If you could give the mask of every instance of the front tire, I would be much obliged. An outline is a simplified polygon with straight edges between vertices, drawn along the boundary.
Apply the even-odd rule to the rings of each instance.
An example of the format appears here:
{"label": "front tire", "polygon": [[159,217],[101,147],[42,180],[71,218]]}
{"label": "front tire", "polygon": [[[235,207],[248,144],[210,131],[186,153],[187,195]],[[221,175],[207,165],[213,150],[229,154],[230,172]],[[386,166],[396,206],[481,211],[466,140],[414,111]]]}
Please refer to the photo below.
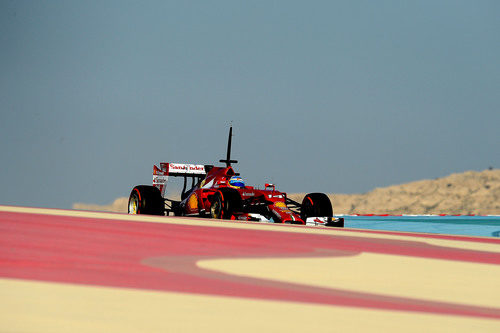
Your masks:
{"label": "front tire", "polygon": [[131,192],[129,197],[128,208],[128,213],[132,214],[164,215],[165,208],[164,204],[164,200],[159,189],[153,186],[141,185],[135,187]]}
{"label": "front tire", "polygon": [[215,219],[231,219],[234,213],[241,211],[242,202],[240,194],[235,190],[222,190],[215,193],[211,203],[210,212],[210,216]]}
{"label": "front tire", "polygon": [[333,211],[331,202],[327,195],[323,193],[310,193],[305,196],[302,202],[301,207],[301,218],[305,223],[308,217],[330,217],[333,215]]}
{"label": "front tire", "polygon": [[222,196],[220,192],[216,192],[213,198],[210,208],[210,214],[211,218],[216,219],[222,219],[223,213],[223,203]]}

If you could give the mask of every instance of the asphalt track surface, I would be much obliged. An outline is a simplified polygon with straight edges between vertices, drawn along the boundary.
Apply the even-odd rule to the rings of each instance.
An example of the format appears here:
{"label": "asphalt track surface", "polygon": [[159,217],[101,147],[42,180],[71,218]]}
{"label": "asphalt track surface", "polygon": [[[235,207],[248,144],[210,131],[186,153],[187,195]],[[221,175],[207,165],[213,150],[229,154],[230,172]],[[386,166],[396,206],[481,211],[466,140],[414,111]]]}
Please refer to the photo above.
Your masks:
{"label": "asphalt track surface", "polygon": [[201,332],[223,331],[253,332],[257,330],[268,332],[401,331],[409,332],[434,331],[500,331],[500,238],[455,236],[347,229],[319,228],[285,225],[130,215],[0,206],[0,332]]}

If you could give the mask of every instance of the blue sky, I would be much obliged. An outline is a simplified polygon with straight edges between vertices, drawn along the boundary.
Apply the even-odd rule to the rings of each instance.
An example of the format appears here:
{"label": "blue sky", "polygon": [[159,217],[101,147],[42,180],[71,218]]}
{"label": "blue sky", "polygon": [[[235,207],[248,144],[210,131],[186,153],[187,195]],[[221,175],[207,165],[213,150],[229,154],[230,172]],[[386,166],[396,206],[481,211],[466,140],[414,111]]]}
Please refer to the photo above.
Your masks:
{"label": "blue sky", "polygon": [[500,1],[22,1],[1,1],[0,6],[0,149],[2,157],[0,204],[69,208],[73,202],[107,203],[120,196],[127,196],[135,184],[150,184],[153,163],[164,162],[215,163],[225,155],[228,125],[232,121],[234,127],[233,156],[241,162],[236,166],[249,185],[273,181],[282,191],[355,193],[393,184],[445,176],[449,173],[500,167]]}

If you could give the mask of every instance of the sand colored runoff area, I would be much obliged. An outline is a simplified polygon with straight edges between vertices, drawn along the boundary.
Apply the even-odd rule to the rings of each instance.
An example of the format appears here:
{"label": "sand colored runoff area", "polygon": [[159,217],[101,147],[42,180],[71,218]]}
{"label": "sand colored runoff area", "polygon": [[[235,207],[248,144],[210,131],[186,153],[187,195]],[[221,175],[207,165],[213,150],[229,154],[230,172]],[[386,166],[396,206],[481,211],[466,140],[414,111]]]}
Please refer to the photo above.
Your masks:
{"label": "sand colored runoff area", "polygon": [[180,218],[0,206],[0,331],[11,332],[200,332],[224,331],[253,332],[257,330],[275,332],[385,331],[390,332],[445,331],[462,332],[479,331],[498,332],[500,328],[500,292],[496,282],[500,277],[500,239],[489,238],[354,230]]}
{"label": "sand colored runoff area", "polygon": [[2,299],[0,303],[0,330],[7,332],[123,332],[226,332],[230,331],[245,332],[333,332],[340,331],[349,332],[376,331],[393,332],[444,332],[498,332],[500,325],[498,321],[472,318],[415,313],[399,312],[336,306],[326,306],[293,302],[282,302],[232,298],[165,292],[160,293],[144,290],[102,287],[7,279],[0,279],[0,292]]}

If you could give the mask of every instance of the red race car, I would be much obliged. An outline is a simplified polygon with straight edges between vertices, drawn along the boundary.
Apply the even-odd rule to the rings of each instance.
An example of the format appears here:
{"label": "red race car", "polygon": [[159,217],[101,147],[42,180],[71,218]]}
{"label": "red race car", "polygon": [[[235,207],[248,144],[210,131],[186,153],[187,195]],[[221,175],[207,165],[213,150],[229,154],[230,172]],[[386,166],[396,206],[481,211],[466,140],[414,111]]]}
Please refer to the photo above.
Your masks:
{"label": "red race car", "polygon": [[[287,194],[276,190],[274,184],[265,184],[264,189],[245,185],[241,177],[233,169],[231,165],[238,162],[230,159],[231,149],[232,127],[230,127],[226,160],[219,160],[227,165],[223,167],[218,167],[211,165],[202,165],[171,163],[160,163],[159,167],[155,165],[153,169],[153,186],[141,185],[134,187],[129,197],[128,214],[174,215],[179,216],[208,217],[219,219],[224,219],[310,225],[319,225],[339,227],[344,227],[344,218],[334,218],[332,206],[329,198],[323,193],[311,193],[306,195],[301,204],[288,198]],[[174,200],[166,198],[166,188],[169,177],[183,177],[183,187],[180,200]],[[187,189],[188,180],[192,185]]]}

